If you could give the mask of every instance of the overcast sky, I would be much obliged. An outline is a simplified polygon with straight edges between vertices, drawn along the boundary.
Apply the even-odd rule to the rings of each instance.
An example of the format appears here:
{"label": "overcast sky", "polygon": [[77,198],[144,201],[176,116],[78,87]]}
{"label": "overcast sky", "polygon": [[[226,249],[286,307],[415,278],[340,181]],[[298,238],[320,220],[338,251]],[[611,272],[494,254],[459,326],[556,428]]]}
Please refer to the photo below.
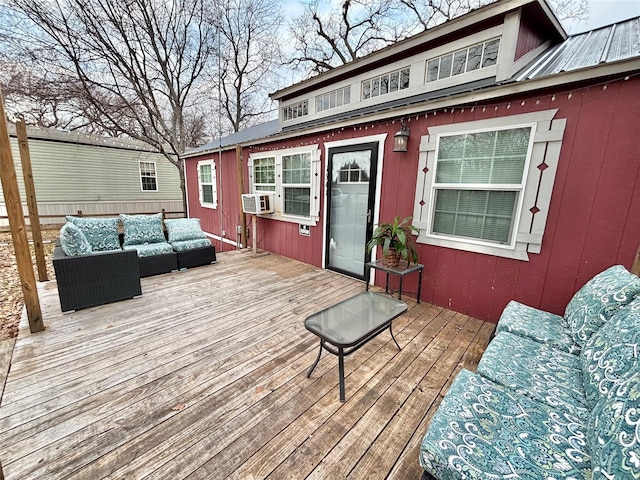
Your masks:
{"label": "overcast sky", "polygon": [[590,30],[626,19],[640,16],[640,0],[588,0],[589,8],[589,18],[585,21],[579,23],[575,22],[566,22],[562,25],[571,34]]}

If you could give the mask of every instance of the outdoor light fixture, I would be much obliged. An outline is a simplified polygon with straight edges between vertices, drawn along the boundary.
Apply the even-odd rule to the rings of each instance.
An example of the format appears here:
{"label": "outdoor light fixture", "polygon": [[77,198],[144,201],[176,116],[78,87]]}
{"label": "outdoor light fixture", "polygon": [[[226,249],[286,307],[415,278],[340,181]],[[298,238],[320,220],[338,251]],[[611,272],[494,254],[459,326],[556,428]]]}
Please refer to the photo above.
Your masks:
{"label": "outdoor light fixture", "polygon": [[407,152],[407,147],[410,131],[403,121],[401,127],[399,131],[395,133],[394,137],[394,141],[393,152]]}

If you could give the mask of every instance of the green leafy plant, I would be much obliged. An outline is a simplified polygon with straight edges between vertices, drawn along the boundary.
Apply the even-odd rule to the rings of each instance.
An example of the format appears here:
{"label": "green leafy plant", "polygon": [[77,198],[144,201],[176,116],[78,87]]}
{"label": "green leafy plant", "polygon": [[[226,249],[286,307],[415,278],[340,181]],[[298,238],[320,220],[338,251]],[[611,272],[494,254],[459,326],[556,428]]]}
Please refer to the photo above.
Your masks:
{"label": "green leafy plant", "polygon": [[367,246],[369,252],[376,246],[382,246],[382,255],[386,257],[391,250],[395,250],[401,258],[410,262],[417,263],[418,257],[414,242],[410,234],[414,232],[418,234],[419,230],[411,224],[412,217],[407,217],[400,221],[396,215],[393,223],[380,223],[374,230],[372,237]]}

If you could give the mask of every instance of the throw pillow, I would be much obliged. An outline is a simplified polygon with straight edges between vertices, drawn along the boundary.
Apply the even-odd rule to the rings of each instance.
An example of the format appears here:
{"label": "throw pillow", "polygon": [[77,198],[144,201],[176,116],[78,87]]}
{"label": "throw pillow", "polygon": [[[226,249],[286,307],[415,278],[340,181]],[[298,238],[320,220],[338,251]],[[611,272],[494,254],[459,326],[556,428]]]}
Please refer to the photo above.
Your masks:
{"label": "throw pillow", "polygon": [[622,307],[631,302],[640,291],[640,278],[630,273],[621,264],[611,267],[595,276],[577,292],[567,306],[564,317],[570,329],[575,342],[582,347],[589,338]]}
{"label": "throw pillow", "polygon": [[61,229],[59,234],[61,247],[67,256],[74,256],[87,255],[92,252],[91,246],[82,232],[74,223],[67,222]]}
{"label": "throw pillow", "polygon": [[109,251],[121,249],[118,234],[118,218],[102,218],[80,217],[67,216],[66,220],[77,226],[82,232],[91,246],[93,251]]}
{"label": "throw pillow", "polygon": [[139,245],[166,242],[162,226],[162,214],[158,213],[151,215],[134,215],[120,214],[120,218],[123,224],[124,234],[124,245]]}
{"label": "throw pillow", "polygon": [[194,240],[199,239],[206,239],[206,237],[200,226],[200,220],[197,218],[183,218],[179,219],[168,219],[164,221],[168,232],[168,241],[171,243],[178,241]]}

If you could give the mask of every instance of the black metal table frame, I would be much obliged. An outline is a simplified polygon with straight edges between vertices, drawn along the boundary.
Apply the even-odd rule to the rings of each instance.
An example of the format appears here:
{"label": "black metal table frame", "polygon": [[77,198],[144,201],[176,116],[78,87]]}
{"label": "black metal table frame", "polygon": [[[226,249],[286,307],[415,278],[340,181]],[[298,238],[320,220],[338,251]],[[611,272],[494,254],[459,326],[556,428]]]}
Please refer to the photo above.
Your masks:
{"label": "black metal table frame", "polygon": [[418,278],[417,301],[418,305],[420,301],[422,278],[422,272],[425,265],[419,264],[412,264],[414,265],[407,264],[407,268],[401,270],[391,267],[386,267],[380,264],[381,260],[369,262],[365,264],[366,269],[365,282],[367,291],[369,290],[369,286],[371,274],[371,269],[375,269],[380,270],[386,273],[385,293],[389,293],[389,273],[399,277],[399,288],[398,292],[399,294],[398,299],[401,300],[403,283],[404,276],[410,273],[418,272]]}
{"label": "black metal table frame", "polygon": [[[397,315],[359,339],[355,343],[349,344],[337,345],[324,338],[316,332],[311,331],[320,338],[320,347],[318,355],[315,361],[308,371],[307,378],[311,378],[309,377],[319,362],[323,349],[334,355],[338,356],[339,370],[339,381],[340,401],[344,403],[345,399],[344,357],[345,357],[356,351],[382,332],[388,328],[392,338],[398,349],[401,350],[401,348],[396,340],[392,330],[392,322],[406,310],[406,309]],[[331,348],[327,343],[331,345],[336,348]]]}

